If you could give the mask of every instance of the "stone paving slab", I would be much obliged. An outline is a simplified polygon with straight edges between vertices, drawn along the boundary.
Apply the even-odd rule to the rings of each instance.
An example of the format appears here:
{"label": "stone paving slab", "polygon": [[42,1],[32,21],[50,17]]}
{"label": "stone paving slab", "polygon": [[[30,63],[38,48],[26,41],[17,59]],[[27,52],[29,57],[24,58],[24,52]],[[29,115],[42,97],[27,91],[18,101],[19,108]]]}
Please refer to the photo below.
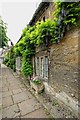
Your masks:
{"label": "stone paving slab", "polygon": [[22,117],[23,118],[47,118],[47,116],[42,108],[39,109],[34,111]]}
{"label": "stone paving slab", "polygon": [[0,96],[2,92],[2,88],[0,86]]}
{"label": "stone paving slab", "polygon": [[8,91],[8,87],[4,87],[3,89],[2,87],[2,92],[4,92]]}
{"label": "stone paving slab", "polygon": [[0,100],[0,106],[2,102],[2,97]]}
{"label": "stone paving slab", "polygon": [[2,99],[0,99],[0,111],[2,108]]}
{"label": "stone paving slab", "polygon": [[13,99],[14,103],[18,103],[23,101],[27,99],[29,99],[33,96],[27,91],[23,91],[23,92],[13,95]]}
{"label": "stone paving slab", "polygon": [[39,103],[34,99],[30,99],[25,101],[24,101],[18,104],[20,109],[21,113],[22,116],[31,112],[35,110],[40,108],[41,107],[40,103]]}
{"label": "stone paving slab", "polygon": [[2,92],[0,92],[0,100],[2,97]]}
{"label": "stone paving slab", "polygon": [[24,89],[23,87],[19,89],[23,90],[21,91],[26,91],[26,86]]}
{"label": "stone paving slab", "polygon": [[16,89],[12,91],[14,93],[12,94],[17,94],[22,92],[23,91],[19,88],[20,89]]}
{"label": "stone paving slab", "polygon": [[24,84],[20,84],[20,88],[25,88],[25,85]]}
{"label": "stone paving slab", "polygon": [[2,98],[2,104],[3,108],[6,107],[11,106],[9,105],[13,105],[12,97],[11,96],[7,96],[9,97]]}
{"label": "stone paving slab", "polygon": [[9,87],[9,84],[7,80],[6,80],[4,84],[2,80],[2,88]]}
{"label": "stone paving slab", "polygon": [[13,105],[3,109],[2,113],[2,117],[5,118],[5,117],[9,118],[13,118],[21,116],[20,115],[20,111],[16,103],[15,105]]}
{"label": "stone paving slab", "polygon": [[2,110],[0,108],[0,120],[2,119]]}
{"label": "stone paving slab", "polygon": [[10,91],[13,90],[21,88],[17,85],[12,85],[14,86],[9,86],[9,89]]}
{"label": "stone paving slab", "polygon": [[12,95],[12,91],[5,91],[7,92],[3,92],[2,95],[3,99],[5,97],[11,96],[9,95]]}
{"label": "stone paving slab", "polygon": [[[0,79],[0,89],[2,86],[2,82]],[[1,75],[0,78],[1,79]]]}
{"label": "stone paving slab", "polygon": [[21,85],[21,82],[19,80],[15,81],[15,79],[10,81],[9,82],[10,86],[19,85]]}

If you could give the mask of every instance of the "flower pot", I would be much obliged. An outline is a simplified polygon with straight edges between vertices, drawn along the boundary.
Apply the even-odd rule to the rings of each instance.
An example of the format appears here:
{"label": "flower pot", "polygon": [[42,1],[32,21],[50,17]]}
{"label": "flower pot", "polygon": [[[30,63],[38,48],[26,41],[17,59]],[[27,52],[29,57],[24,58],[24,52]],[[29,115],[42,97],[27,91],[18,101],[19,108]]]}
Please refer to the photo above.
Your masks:
{"label": "flower pot", "polygon": [[36,92],[37,94],[42,92],[43,89],[44,91],[44,85],[42,81],[40,84],[37,84],[32,81],[30,81],[31,88],[33,88]]}

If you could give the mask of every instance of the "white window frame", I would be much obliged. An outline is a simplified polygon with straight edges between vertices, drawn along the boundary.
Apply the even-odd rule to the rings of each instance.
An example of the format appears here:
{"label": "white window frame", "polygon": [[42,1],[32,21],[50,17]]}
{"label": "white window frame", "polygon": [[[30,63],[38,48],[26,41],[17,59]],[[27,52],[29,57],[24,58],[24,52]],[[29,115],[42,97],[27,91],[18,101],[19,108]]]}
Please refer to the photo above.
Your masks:
{"label": "white window frame", "polygon": [[44,77],[48,78],[48,56],[45,56],[45,72]]}
{"label": "white window frame", "polygon": [[43,57],[41,57],[40,60],[40,76],[42,76],[43,78],[44,72],[43,74],[44,70],[44,66],[43,68],[44,62],[43,61]]}
{"label": "white window frame", "polygon": [[37,75],[39,75],[39,57],[37,57]]}
{"label": "white window frame", "polygon": [[36,75],[43,77],[41,78],[46,78],[47,80],[48,76],[48,71],[49,73],[48,68],[48,56],[43,56],[39,57],[36,57]]}

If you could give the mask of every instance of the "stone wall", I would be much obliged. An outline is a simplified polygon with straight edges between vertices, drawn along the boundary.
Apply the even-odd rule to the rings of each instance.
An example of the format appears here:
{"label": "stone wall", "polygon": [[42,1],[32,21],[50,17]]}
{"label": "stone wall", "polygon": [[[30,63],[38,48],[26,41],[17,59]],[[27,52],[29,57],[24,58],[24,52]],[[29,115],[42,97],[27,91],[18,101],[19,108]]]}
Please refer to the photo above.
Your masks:
{"label": "stone wall", "polygon": [[45,12],[46,19],[48,19],[48,18],[52,20],[53,20],[53,12],[55,11],[55,7],[53,2],[51,2],[48,8]]}
{"label": "stone wall", "polygon": [[[45,86],[45,91],[49,92],[50,94],[55,96],[60,101],[61,101],[66,104],[69,108],[73,109],[74,113],[77,114],[78,112],[78,64],[79,66],[78,61],[79,60],[78,57],[79,57],[78,54],[79,51],[78,46],[78,42],[79,36],[78,38],[80,28],[73,28],[67,32],[65,36],[61,41],[59,44],[54,44],[46,48],[43,46],[36,48],[36,51],[35,58],[37,57],[41,57],[48,56],[49,69],[48,78],[46,81],[44,77],[43,79]],[[33,62],[33,67],[35,72],[36,67],[35,66]],[[34,60],[36,64],[36,59],[34,59]],[[34,76],[36,75],[34,74],[33,74]]]}
{"label": "stone wall", "polygon": [[68,31],[63,39],[62,39],[60,44],[56,44],[51,46],[50,48],[49,59],[49,75],[48,84],[51,88],[54,92],[55,90],[55,96],[59,99],[64,102],[69,106],[77,111],[78,110],[77,106],[78,96],[78,50],[79,52],[78,47],[78,30],[80,29],[76,28],[71,29],[73,30]]}
{"label": "stone wall", "polygon": [[53,20],[54,5],[52,1],[49,5],[50,6],[45,7],[45,5],[43,9],[42,7],[41,9],[38,13],[37,15],[36,13],[35,22],[36,23],[38,21],[42,21],[44,16],[45,16],[45,19],[49,19],[48,18],[52,20]]}

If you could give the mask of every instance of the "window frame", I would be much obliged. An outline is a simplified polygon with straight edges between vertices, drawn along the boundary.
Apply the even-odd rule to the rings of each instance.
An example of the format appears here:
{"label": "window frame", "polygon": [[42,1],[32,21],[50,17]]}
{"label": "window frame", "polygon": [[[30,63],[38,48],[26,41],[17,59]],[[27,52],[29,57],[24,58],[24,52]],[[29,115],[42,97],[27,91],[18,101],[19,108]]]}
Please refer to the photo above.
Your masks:
{"label": "window frame", "polygon": [[[48,78],[48,71],[49,73],[48,66],[48,56],[46,56],[44,57],[45,61],[44,64],[45,62],[45,72],[44,77],[47,78]],[[47,57],[47,62],[46,60]]]}
{"label": "window frame", "polygon": [[39,56],[41,57],[36,57],[36,75],[42,77],[44,79],[48,79],[48,75],[49,76],[48,74],[49,72],[48,67],[49,67],[48,63],[49,65],[48,60],[48,56]]}

